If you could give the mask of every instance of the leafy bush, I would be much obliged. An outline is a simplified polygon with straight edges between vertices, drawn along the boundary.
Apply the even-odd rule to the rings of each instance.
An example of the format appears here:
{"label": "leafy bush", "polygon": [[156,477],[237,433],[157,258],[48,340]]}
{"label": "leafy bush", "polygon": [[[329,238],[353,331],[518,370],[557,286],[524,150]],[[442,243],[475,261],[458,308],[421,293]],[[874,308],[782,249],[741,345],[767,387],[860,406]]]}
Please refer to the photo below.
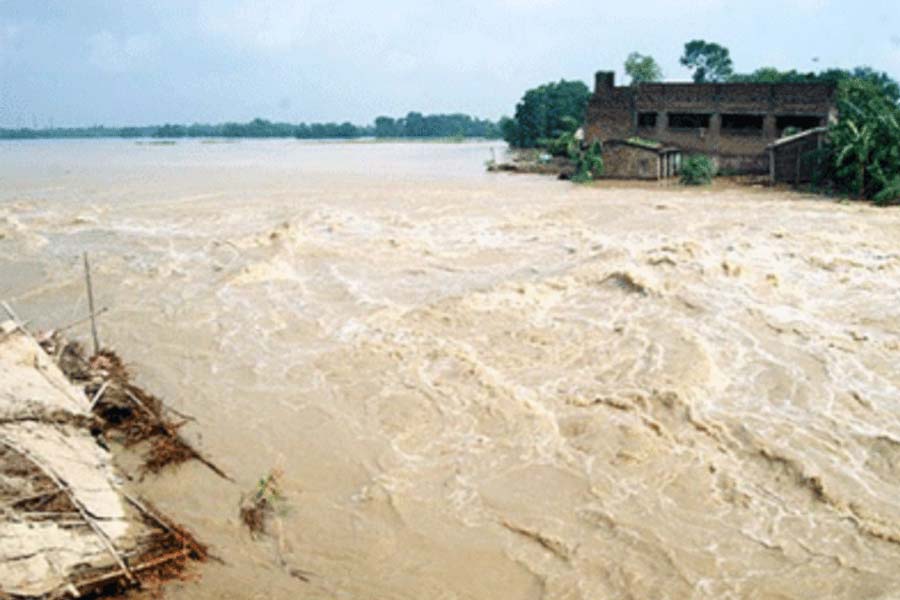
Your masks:
{"label": "leafy bush", "polygon": [[575,137],[574,133],[568,132],[564,132],[556,138],[547,140],[540,140],[539,147],[545,148],[549,154],[557,157],[574,158],[580,150],[579,146],[579,142]]}
{"label": "leafy bush", "polygon": [[581,151],[579,147],[573,157],[575,164],[575,172],[571,180],[577,183],[582,183],[593,180],[601,176],[603,172],[602,147],[599,142],[596,141],[589,146],[587,150]]}
{"label": "leafy bush", "polygon": [[710,183],[716,174],[716,167],[714,162],[708,156],[700,155],[695,155],[687,158],[682,162],[680,180],[683,185],[705,185]]}
{"label": "leafy bush", "polygon": [[872,197],[877,205],[887,205],[900,204],[900,175],[898,175],[883,188]]}

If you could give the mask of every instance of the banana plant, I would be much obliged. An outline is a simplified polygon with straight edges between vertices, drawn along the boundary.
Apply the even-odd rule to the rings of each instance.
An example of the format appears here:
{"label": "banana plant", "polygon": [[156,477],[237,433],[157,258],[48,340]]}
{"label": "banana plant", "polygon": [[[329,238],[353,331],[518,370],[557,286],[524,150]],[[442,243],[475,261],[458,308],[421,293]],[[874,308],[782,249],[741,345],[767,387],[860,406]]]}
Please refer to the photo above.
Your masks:
{"label": "banana plant", "polygon": [[900,108],[871,83],[858,80],[844,82],[840,91],[839,108],[840,120],[832,129],[829,136],[833,151],[833,167],[839,183],[843,182],[851,192],[861,198],[873,198],[878,202],[891,202],[900,197],[897,192],[900,185]]}

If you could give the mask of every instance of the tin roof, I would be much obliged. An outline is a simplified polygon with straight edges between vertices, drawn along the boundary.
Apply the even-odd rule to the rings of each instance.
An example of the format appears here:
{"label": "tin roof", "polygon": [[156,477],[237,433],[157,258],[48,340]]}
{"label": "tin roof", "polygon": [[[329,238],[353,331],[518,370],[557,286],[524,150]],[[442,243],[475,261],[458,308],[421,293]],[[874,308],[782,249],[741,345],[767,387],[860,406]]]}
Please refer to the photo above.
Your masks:
{"label": "tin roof", "polygon": [[822,126],[803,131],[789,136],[783,137],[767,145],[767,148],[773,148],[805,138],[813,135],[817,135],[827,131],[827,126]]}
{"label": "tin roof", "polygon": [[681,149],[673,146],[665,146],[660,142],[653,140],[632,137],[634,138],[606,140],[603,145],[626,145],[658,154],[681,151]]}

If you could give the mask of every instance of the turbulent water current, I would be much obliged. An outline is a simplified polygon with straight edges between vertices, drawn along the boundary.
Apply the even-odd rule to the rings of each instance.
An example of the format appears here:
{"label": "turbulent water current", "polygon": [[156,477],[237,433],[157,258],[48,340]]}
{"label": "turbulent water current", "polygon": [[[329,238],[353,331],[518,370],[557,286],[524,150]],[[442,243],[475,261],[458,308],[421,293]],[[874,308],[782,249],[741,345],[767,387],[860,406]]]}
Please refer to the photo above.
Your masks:
{"label": "turbulent water current", "polygon": [[[154,145],[122,140],[0,143],[0,294],[35,328],[48,328],[82,318],[87,310],[80,256],[86,249],[92,259],[102,339],[130,362],[141,384],[196,420],[184,429],[237,483],[228,483],[196,463],[141,482],[142,493],[209,543],[218,558],[199,569],[200,579],[168,586],[169,598],[475,599],[900,598],[900,211],[751,187],[721,186],[697,190],[639,185],[577,186],[545,177],[485,174],[491,144],[331,144],[288,141]],[[240,497],[272,468],[283,471],[283,499],[268,536],[253,540],[237,518]],[[87,341],[88,330],[79,325],[72,334]]]}

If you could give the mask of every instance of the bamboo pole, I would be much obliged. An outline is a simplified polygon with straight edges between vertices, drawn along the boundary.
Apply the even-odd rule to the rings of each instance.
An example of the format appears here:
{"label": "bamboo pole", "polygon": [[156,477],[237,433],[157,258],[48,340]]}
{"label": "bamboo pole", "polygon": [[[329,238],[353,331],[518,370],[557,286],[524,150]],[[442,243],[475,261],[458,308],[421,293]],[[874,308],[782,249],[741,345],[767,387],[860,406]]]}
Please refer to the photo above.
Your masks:
{"label": "bamboo pole", "polygon": [[[138,564],[134,565],[131,569],[133,573],[137,574],[144,571],[179,560],[189,558],[188,554],[190,550],[182,548],[174,551]],[[74,597],[80,597],[80,592],[89,593],[94,592],[94,587],[107,582],[121,578],[122,574],[119,570],[87,579],[81,580],[69,585],[75,588],[79,595]],[[70,591],[68,586],[64,586],[65,591]]]}
{"label": "bamboo pole", "polygon": [[15,323],[16,327],[25,331],[24,325],[10,305],[4,300],[0,304],[3,308],[9,317]]}
{"label": "bamboo pole", "polygon": [[84,252],[83,255],[87,290],[91,325],[91,329],[93,341],[94,356],[98,355],[100,350],[100,345],[96,323],[96,315],[94,305],[94,299],[89,261],[87,252]]}
{"label": "bamboo pole", "polygon": [[94,408],[106,390],[110,383],[110,379],[103,382],[103,383],[92,399],[89,406],[88,411],[92,412]]}

